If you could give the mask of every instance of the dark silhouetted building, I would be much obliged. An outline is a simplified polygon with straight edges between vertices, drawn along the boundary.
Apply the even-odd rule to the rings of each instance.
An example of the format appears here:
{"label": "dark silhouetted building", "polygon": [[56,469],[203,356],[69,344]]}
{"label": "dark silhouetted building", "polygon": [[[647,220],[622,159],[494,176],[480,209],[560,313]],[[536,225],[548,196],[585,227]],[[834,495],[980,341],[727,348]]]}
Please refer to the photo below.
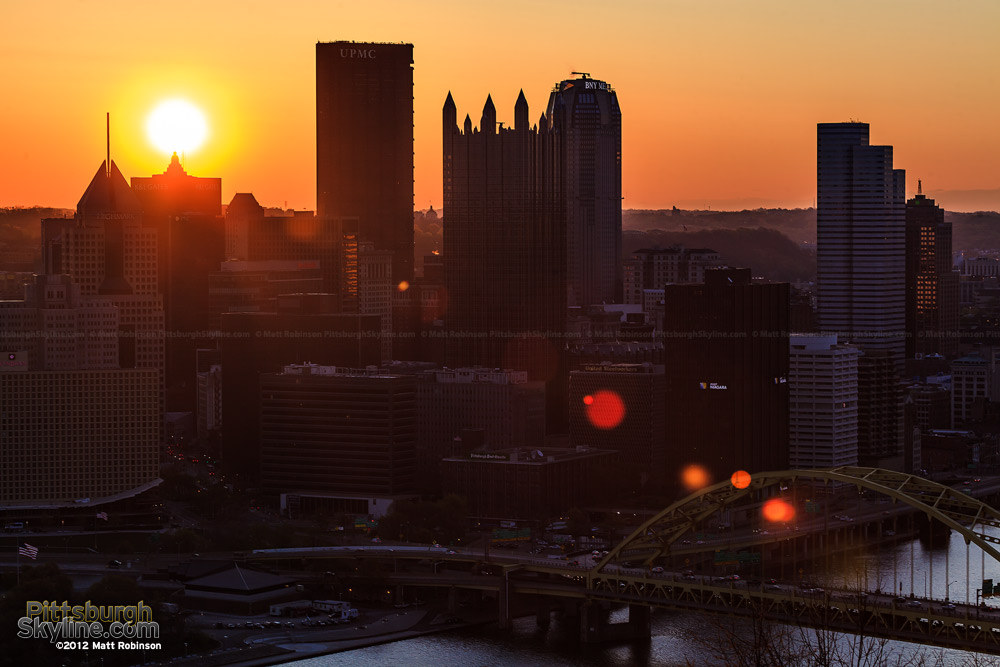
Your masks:
{"label": "dark silhouetted building", "polygon": [[208,275],[209,313],[208,327],[213,330],[219,329],[221,314],[232,312],[277,312],[277,297],[282,294],[307,293],[322,293],[324,283],[319,260],[263,260],[251,261],[233,260],[220,263],[220,269]]}
{"label": "dark silhouetted building", "polygon": [[467,115],[461,128],[457,125],[456,106],[449,93],[443,108],[444,206],[447,222],[444,226],[445,282],[447,295],[448,365],[454,367],[479,365],[528,371],[531,379],[552,380],[556,375],[565,326],[566,300],[566,187],[563,180],[565,135],[543,113],[537,127],[529,127],[527,103],[522,91],[514,107],[514,127],[497,129],[497,114],[491,98],[486,101],[477,131]]}
{"label": "dark silhouetted building", "polygon": [[720,265],[720,256],[716,251],[709,249],[687,249],[682,246],[673,246],[669,248],[645,248],[634,251],[624,265],[624,304],[644,304],[644,290],[659,290],[668,284],[704,282],[704,273],[706,269]]}
{"label": "dark silhouetted building", "polygon": [[914,407],[914,425],[924,430],[951,428],[951,391],[947,388],[937,385],[918,385],[907,388],[907,393]]}
{"label": "dark silhouetted building", "polygon": [[220,342],[222,385],[223,462],[229,471],[238,475],[237,483],[243,486],[253,486],[258,482],[260,469],[258,403],[258,375],[279,372],[285,365],[305,362],[354,368],[377,367],[380,357],[380,320],[374,315],[339,314],[335,312],[336,296],[320,294],[279,296],[275,313],[229,313],[222,316],[222,334]]}
{"label": "dark silhouetted building", "polygon": [[[621,166],[621,114],[616,93],[609,84],[583,74],[580,78],[558,82],[550,95],[546,111],[547,131],[561,136],[556,157],[560,164],[561,182],[552,183],[566,203],[567,302],[570,307],[602,303],[620,303],[622,299],[621,205],[622,195]],[[446,206],[445,211],[450,218],[451,213]]]}
{"label": "dark silhouetted building", "polygon": [[903,467],[904,439],[903,387],[899,378],[894,353],[888,350],[867,350],[858,359],[858,460],[860,465],[879,467],[901,471]]}
{"label": "dark silhouetted building", "polygon": [[436,494],[449,491],[440,487],[440,462],[442,458],[455,455],[471,448],[468,442],[458,445],[455,440],[467,432],[478,431],[481,436],[475,446],[490,449],[505,449],[513,447],[527,447],[543,441],[545,436],[545,383],[528,381],[528,372],[479,368],[426,370],[418,375],[417,394],[417,458],[419,487],[423,492]]}
{"label": "dark silhouetted building", "polygon": [[529,126],[527,102],[522,91],[514,106],[514,128],[497,127],[497,114],[491,98],[487,98],[477,131],[468,115],[459,129],[455,103],[449,93],[443,109],[443,166],[444,200],[447,222],[444,226],[447,362],[450,367],[483,366],[528,371],[530,379],[547,381],[547,428],[552,432],[565,432],[567,379],[564,356],[566,321],[567,204],[564,177],[564,134],[542,114],[536,127]]}
{"label": "dark silhouetted building", "polygon": [[317,214],[323,218],[357,217],[361,240],[373,242],[377,250],[388,250],[393,252],[392,276],[396,282],[413,280],[413,46],[409,44],[364,43],[340,41],[316,44],[317,188]]}
{"label": "dark silhouetted building", "polygon": [[477,518],[498,519],[540,520],[560,515],[572,508],[603,501],[614,492],[614,480],[607,479],[607,470],[614,468],[618,456],[616,452],[589,449],[585,447],[569,448],[543,448],[514,449],[471,452],[463,457],[447,458],[442,461],[442,472],[445,488],[466,498],[472,515]]}
{"label": "dark silhouetted building", "polygon": [[822,123],[818,125],[817,276],[818,320],[820,332],[838,334],[840,342],[856,344],[865,350],[888,350],[900,371],[905,353],[905,254],[905,171],[893,168],[893,150],[891,146],[873,146],[869,144],[869,124],[850,121],[846,123]]}
{"label": "dark silhouetted building", "polygon": [[906,355],[908,359],[918,355],[939,354],[950,357],[957,353],[959,340],[959,304],[960,300],[959,273],[952,268],[952,224],[944,222],[944,210],[921,193],[906,202],[906,320],[907,324]]}
{"label": "dark silhouetted building", "polygon": [[[666,429],[665,418],[665,384],[664,367],[650,364],[604,364],[588,364],[570,373],[569,394],[569,411],[570,441],[573,445],[620,452],[621,478],[632,489],[662,486],[668,466],[664,437]],[[610,392],[622,401],[623,409],[619,423],[605,424],[592,418],[593,397],[601,392]]]}
{"label": "dark silhouetted building", "polygon": [[132,177],[131,188],[141,205],[144,225],[157,230],[157,268],[158,290],[163,298],[165,325],[170,334],[166,340],[166,365],[167,409],[173,411],[194,411],[196,402],[195,350],[212,344],[213,340],[198,334],[207,330],[210,317],[208,293],[208,278],[224,259],[225,227],[221,212],[221,179],[196,177],[188,174],[181,165],[175,152],[166,171],[147,178]]}
{"label": "dark silhouetted building", "polygon": [[260,383],[261,480],[263,488],[276,493],[350,500],[364,499],[363,513],[368,514],[368,500],[377,497],[385,499],[411,494],[414,490],[416,426],[416,379],[412,376],[381,374],[376,368],[369,371],[311,364],[285,366],[282,372],[261,375]]}
{"label": "dark silhouetted building", "polygon": [[226,256],[228,260],[257,261],[278,260],[312,262],[318,260],[323,280],[323,292],[334,295],[337,299],[336,310],[343,312],[356,312],[358,293],[357,273],[358,259],[357,218],[316,217],[311,211],[287,211],[275,215],[261,207],[251,193],[236,193],[226,210]]}
{"label": "dark silhouetted building", "polygon": [[736,470],[758,471],[786,469],[788,463],[789,347],[788,324],[789,290],[788,283],[760,284],[750,282],[750,269],[716,269],[705,271],[705,284],[665,286],[664,351],[667,383],[666,400],[666,448],[671,482],[681,466],[694,463],[706,467],[716,482],[727,478]]}

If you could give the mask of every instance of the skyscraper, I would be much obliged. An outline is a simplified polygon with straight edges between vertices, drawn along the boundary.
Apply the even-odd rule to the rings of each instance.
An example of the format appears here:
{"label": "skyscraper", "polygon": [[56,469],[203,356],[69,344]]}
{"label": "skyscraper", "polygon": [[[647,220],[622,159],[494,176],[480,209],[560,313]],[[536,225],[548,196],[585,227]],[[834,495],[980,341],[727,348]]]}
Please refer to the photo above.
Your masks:
{"label": "skyscraper", "polygon": [[361,240],[373,242],[377,250],[393,251],[393,281],[413,280],[413,46],[408,44],[361,43],[340,41],[316,44],[317,108],[317,211],[319,217],[358,217]]}
{"label": "skyscraper", "polygon": [[870,146],[868,123],[818,123],[817,286],[820,330],[838,334],[843,342],[855,343],[866,350],[887,350],[900,369],[904,357],[905,329],[905,171],[893,168],[892,146]]}
{"label": "skyscraper", "polygon": [[944,222],[944,210],[921,193],[906,202],[906,358],[913,358],[915,354],[931,354],[954,355],[958,349],[960,287],[958,272],[952,269],[952,224]]}
{"label": "skyscraper", "polygon": [[531,379],[552,379],[566,321],[566,199],[562,185],[561,132],[552,129],[544,113],[536,127],[529,127],[527,102],[522,91],[514,107],[514,128],[497,127],[497,113],[491,98],[486,99],[478,130],[474,130],[470,116],[466,115],[462,129],[457,126],[456,105],[449,93],[443,109],[444,226],[445,284],[449,302],[445,316],[449,331],[447,356],[449,366],[479,365],[528,371]]}
{"label": "skyscraper", "polygon": [[666,372],[666,445],[668,474],[672,480],[682,464],[697,463],[707,468],[716,482],[726,478],[738,469],[754,472],[785,469],[788,464],[789,346],[788,325],[789,287],[787,283],[759,284],[750,282],[750,269],[707,269],[704,284],[668,285],[664,287],[664,349]]}
{"label": "skyscraper", "polygon": [[807,468],[858,465],[858,348],[838,344],[836,336],[819,336],[804,334],[790,336],[789,401],[789,465],[794,468]]}
{"label": "skyscraper", "polygon": [[621,113],[615,91],[608,83],[581,74],[580,78],[559,82],[550,94],[546,112],[549,132],[560,135],[559,150],[563,180],[561,194],[566,199],[567,305],[571,307],[603,303],[620,303],[622,298],[621,207],[622,196],[621,173]]}
{"label": "skyscraper", "polygon": [[175,152],[165,172],[147,177],[132,177],[131,187],[142,208],[144,226],[155,228],[157,233],[157,266],[158,292],[162,295],[166,328],[171,334],[166,340],[166,366],[167,408],[171,411],[185,411],[194,409],[197,393],[194,369],[196,348],[211,346],[214,342],[198,333],[208,329],[208,277],[225,258],[224,251],[225,229],[221,209],[221,178],[195,177],[185,172]]}

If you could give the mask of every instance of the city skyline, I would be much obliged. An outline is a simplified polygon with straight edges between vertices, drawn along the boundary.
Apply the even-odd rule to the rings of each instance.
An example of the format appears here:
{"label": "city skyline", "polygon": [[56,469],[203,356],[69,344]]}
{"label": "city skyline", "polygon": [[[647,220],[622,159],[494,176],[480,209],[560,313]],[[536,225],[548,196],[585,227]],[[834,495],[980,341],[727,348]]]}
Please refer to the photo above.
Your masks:
{"label": "city skyline", "polygon": [[[553,84],[581,70],[613,84],[630,116],[622,135],[624,208],[737,208],[763,206],[811,206],[815,191],[813,124],[859,118],[879,129],[872,143],[894,145],[897,159],[948,210],[1000,209],[1000,182],[992,158],[1000,147],[1000,134],[989,115],[999,99],[990,65],[997,49],[988,32],[1000,16],[1000,7],[973,1],[939,14],[931,3],[908,4],[904,13],[893,4],[839,6],[834,14],[817,5],[785,3],[642,6],[576,8],[564,3],[486,12],[442,1],[421,9],[422,22],[408,6],[384,12],[301,3],[280,12],[259,5],[237,15],[221,5],[156,16],[155,31],[146,13],[115,11],[112,5],[55,4],[44,13],[27,5],[4,8],[5,23],[17,26],[0,50],[8,75],[7,96],[19,102],[0,110],[0,125],[20,130],[8,134],[8,158],[0,169],[0,206],[71,206],[96,157],[104,155],[103,113],[111,111],[111,153],[128,177],[162,172],[170,160],[145,138],[147,115],[164,99],[187,98],[207,115],[210,133],[203,147],[182,157],[191,174],[223,178],[223,201],[237,192],[255,192],[263,204],[315,210],[314,43],[339,39],[414,43],[415,207],[441,206],[439,103],[451,89],[463,115],[488,94],[509,101],[523,86],[530,108],[542,109]],[[942,194],[958,191],[987,191],[974,207],[962,205],[968,198]],[[914,87],[933,92],[933,103],[914,105]],[[500,106],[497,120],[512,122],[514,109]],[[934,53],[926,52],[928,25],[934,27]]]}

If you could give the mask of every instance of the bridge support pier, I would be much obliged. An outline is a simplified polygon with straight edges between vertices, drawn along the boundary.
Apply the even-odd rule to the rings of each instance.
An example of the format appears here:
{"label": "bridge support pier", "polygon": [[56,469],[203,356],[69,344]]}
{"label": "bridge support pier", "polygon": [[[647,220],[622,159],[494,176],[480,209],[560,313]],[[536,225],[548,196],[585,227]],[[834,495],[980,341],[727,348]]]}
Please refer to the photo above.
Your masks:
{"label": "bridge support pier", "polygon": [[599,604],[589,601],[582,604],[580,610],[580,642],[586,644],[639,640],[649,640],[651,636],[651,611],[649,607],[641,605],[629,605],[629,618],[627,622],[621,623],[608,623]]}
{"label": "bridge support pier", "polygon": [[549,607],[539,607],[536,613],[536,626],[540,628],[549,628],[551,621],[551,613]]}
{"label": "bridge support pier", "polygon": [[457,589],[454,585],[448,588],[447,607],[448,613],[455,614],[458,612],[457,595]]}
{"label": "bridge support pier", "polygon": [[512,622],[510,610],[510,595],[507,585],[501,585],[498,591],[498,595],[497,599],[498,603],[498,627],[502,630],[510,630],[512,627]]}

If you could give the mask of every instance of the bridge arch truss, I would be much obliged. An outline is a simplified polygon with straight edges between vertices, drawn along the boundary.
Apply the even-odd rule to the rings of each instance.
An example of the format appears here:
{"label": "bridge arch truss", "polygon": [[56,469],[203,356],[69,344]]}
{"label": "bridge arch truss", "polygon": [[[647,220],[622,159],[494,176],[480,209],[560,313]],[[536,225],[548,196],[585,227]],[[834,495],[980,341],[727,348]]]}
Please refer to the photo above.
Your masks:
{"label": "bridge arch truss", "polygon": [[599,576],[605,566],[612,563],[641,562],[647,566],[671,554],[675,543],[717,512],[737,505],[774,487],[780,492],[803,480],[810,480],[827,484],[851,485],[887,496],[895,503],[903,503],[958,532],[968,543],[973,543],[1000,563],[1000,551],[993,545],[1000,545],[1000,538],[984,532],[986,527],[1000,528],[1000,512],[963,492],[918,476],[870,467],[846,466],[824,469],[807,469],[754,473],[746,488],[738,489],[728,480],[700,490],[672,504],[644,523],[616,547],[590,571],[592,576]]}

